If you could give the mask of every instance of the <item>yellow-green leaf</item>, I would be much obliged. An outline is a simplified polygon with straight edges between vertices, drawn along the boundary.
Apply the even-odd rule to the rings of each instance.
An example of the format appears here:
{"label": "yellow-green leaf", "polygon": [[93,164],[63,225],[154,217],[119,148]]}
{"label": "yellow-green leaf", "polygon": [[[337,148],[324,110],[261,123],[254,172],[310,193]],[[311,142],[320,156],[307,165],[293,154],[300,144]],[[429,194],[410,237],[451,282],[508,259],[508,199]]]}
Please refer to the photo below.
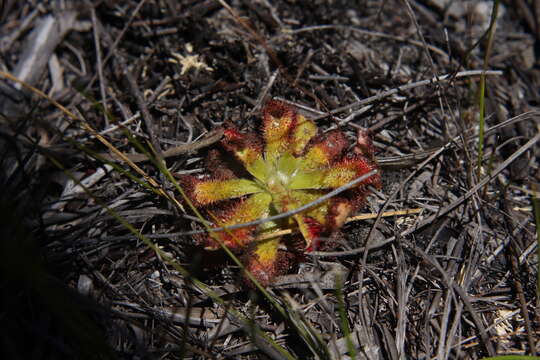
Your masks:
{"label": "yellow-green leaf", "polygon": [[193,193],[195,201],[202,205],[210,204],[217,201],[234,198],[242,196],[261,192],[262,190],[255,182],[247,179],[235,179],[223,180],[211,179],[213,180],[201,181],[196,182],[193,187]]}

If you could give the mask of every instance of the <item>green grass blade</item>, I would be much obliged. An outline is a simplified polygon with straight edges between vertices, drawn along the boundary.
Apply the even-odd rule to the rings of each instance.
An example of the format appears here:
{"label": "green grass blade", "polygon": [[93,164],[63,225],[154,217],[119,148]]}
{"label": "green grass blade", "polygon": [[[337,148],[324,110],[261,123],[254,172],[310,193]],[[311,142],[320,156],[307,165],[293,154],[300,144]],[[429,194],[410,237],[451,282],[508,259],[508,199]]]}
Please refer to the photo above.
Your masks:
{"label": "green grass blade", "polygon": [[488,33],[488,36],[486,50],[484,58],[483,67],[484,72],[480,75],[479,104],[479,132],[478,155],[477,175],[480,179],[482,175],[482,168],[485,134],[485,99],[486,77],[485,72],[488,68],[488,64],[495,31],[495,27],[498,14],[499,4],[500,0],[495,0],[492,11]]}
{"label": "green grass blade", "polygon": [[531,198],[533,205],[533,209],[534,213],[535,223],[537,239],[537,262],[538,260],[537,268],[538,266],[537,273],[537,303],[540,304],[540,201],[538,195],[539,188],[533,183],[532,188],[533,193]]}
{"label": "green grass blade", "polygon": [[351,330],[346,312],[344,296],[343,291],[343,287],[344,283],[342,278],[338,276],[336,280],[336,296],[338,303],[338,309],[342,331],[345,337],[349,354],[352,359],[356,359],[357,357],[356,349],[352,340],[351,335]]}

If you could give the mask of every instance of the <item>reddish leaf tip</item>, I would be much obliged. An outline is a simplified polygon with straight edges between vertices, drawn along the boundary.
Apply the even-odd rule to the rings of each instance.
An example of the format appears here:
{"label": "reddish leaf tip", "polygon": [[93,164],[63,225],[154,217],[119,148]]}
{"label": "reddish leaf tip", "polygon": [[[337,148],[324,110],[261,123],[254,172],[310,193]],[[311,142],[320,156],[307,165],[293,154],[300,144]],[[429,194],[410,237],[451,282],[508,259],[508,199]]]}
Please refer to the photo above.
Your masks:
{"label": "reddish leaf tip", "polygon": [[356,144],[354,148],[354,152],[358,154],[363,155],[373,160],[374,159],[375,149],[371,135],[369,131],[365,129],[359,129],[357,133],[357,137]]}
{"label": "reddish leaf tip", "polygon": [[[295,261],[295,255],[289,252],[278,250],[276,257],[272,262],[261,262],[258,257],[251,252],[248,252],[244,258],[244,263],[247,264],[246,268],[252,275],[263,287],[267,287],[272,284],[277,276],[286,274],[291,266]],[[255,285],[250,281],[246,279],[246,283],[251,287]]]}
{"label": "reddish leaf tip", "polygon": [[266,104],[263,110],[263,115],[266,119],[269,115],[275,118],[289,118],[294,117],[296,113],[295,109],[291,106],[281,101],[277,100],[269,100]]}

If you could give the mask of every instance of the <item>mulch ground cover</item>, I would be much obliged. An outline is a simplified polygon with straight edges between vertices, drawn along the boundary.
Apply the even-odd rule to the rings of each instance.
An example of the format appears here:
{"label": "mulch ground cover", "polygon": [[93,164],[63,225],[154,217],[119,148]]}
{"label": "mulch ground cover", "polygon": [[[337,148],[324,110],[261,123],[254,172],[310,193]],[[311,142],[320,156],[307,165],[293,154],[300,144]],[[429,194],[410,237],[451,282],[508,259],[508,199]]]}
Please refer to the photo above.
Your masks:
{"label": "mulch ground cover", "polygon": [[[537,1],[347,0],[251,0],[6,1],[0,2],[0,156],[1,207],[0,290],[3,358],[297,359],[474,359],[499,355],[536,355],[539,351],[540,303],[538,292],[539,160],[540,78],[540,6]],[[298,255],[263,288],[256,288],[242,273],[242,266],[223,251],[205,251],[196,232],[205,228],[176,187],[185,177],[198,178],[219,167],[212,155],[220,151],[224,162],[235,157],[223,149],[224,129],[232,127],[260,135],[264,107],[271,99],[285,103],[326,133],[339,129],[350,143],[349,154],[366,129],[373,140],[382,188],[371,187],[365,205],[329,236],[331,245],[306,252],[293,228],[287,235],[297,243]]]}

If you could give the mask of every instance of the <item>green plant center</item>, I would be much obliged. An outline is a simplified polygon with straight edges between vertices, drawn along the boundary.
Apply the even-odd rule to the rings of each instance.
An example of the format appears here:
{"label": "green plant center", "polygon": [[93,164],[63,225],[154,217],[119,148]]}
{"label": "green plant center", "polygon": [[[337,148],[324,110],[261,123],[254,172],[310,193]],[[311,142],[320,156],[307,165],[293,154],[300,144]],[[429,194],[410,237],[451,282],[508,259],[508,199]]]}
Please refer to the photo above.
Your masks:
{"label": "green plant center", "polygon": [[265,177],[265,189],[272,197],[275,204],[279,207],[288,203],[287,199],[289,199],[294,188],[292,185],[294,180],[301,172],[300,164],[299,163],[300,159],[295,157],[287,153],[274,160],[269,159],[265,159],[266,176]]}
{"label": "green plant center", "polygon": [[290,182],[291,178],[290,174],[285,173],[278,168],[274,168],[274,170],[270,172],[266,182],[267,187],[269,192],[278,194],[288,191],[288,186]]}

